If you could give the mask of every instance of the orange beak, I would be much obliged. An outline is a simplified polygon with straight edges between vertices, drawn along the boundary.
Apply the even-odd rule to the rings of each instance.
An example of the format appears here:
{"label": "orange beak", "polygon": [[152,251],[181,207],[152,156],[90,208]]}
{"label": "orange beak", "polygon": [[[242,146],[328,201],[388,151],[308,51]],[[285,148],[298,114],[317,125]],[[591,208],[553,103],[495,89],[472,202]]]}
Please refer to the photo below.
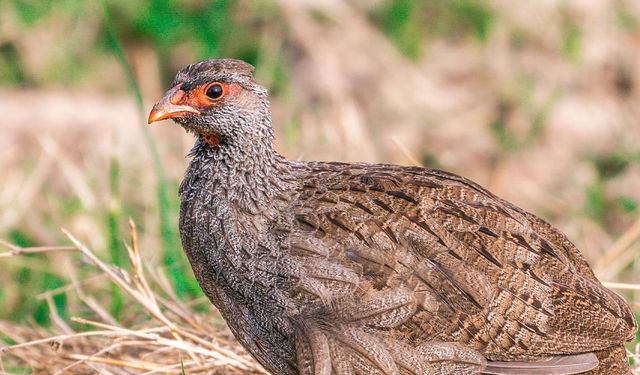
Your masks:
{"label": "orange beak", "polygon": [[201,113],[199,111],[190,106],[180,104],[185,95],[184,91],[180,89],[181,84],[168,90],[160,101],[155,104],[150,112],[148,119],[148,124],[161,120],[181,117],[188,113],[199,114]]}

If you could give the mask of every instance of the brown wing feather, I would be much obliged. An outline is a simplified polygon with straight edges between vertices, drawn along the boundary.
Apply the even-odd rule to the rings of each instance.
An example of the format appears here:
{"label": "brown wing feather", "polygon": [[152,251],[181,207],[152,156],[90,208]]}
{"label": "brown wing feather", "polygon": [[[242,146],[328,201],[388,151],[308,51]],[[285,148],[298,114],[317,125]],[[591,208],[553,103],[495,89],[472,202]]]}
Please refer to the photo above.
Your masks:
{"label": "brown wing feather", "polygon": [[431,342],[415,347],[394,339],[380,340],[378,336],[362,329],[350,325],[332,326],[312,323],[313,319],[308,317],[306,324],[296,326],[296,343],[300,375],[349,374],[391,375],[398,374],[478,374],[485,367],[486,361],[477,351],[457,343]]}
{"label": "brown wing feather", "polygon": [[[324,296],[319,300],[319,319],[331,323],[352,321],[354,327],[367,327],[368,333],[384,342],[393,340],[415,348],[433,341],[464,343],[494,360],[508,360],[577,353],[607,348],[625,341],[635,330],[635,321],[629,308],[620,297],[604,288],[596,279],[579,251],[559,232],[542,220],[498,198],[483,188],[461,177],[440,171],[395,166],[330,163],[310,163],[299,172],[305,183],[294,206],[296,221],[293,242],[300,243],[311,234],[315,242],[306,246],[316,248],[305,252],[305,257],[335,264],[334,268],[322,266],[306,282],[322,284]],[[348,279],[352,289],[330,287],[325,281],[350,272],[360,277]]]}
{"label": "brown wing feather", "polygon": [[517,361],[511,362],[489,361],[483,373],[487,374],[506,375],[518,375],[522,374],[537,375],[580,374],[598,367],[598,360],[595,354],[591,353],[584,353],[576,355],[551,357],[541,358],[534,361],[524,362]]}

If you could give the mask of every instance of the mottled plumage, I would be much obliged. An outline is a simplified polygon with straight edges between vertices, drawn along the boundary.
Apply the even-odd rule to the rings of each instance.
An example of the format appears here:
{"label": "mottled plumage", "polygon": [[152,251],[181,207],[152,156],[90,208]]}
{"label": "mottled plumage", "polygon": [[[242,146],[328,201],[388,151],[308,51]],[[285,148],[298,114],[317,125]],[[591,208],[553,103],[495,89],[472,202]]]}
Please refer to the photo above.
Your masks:
{"label": "mottled plumage", "polygon": [[[239,341],[265,368],[275,374],[401,374],[496,373],[576,373],[588,370],[600,374],[629,373],[623,343],[632,338],[637,326],[629,307],[620,297],[602,286],[574,245],[548,223],[499,198],[473,182],[445,171],[391,165],[288,161],[272,149],[273,136],[267,92],[252,79],[250,65],[234,60],[210,60],[189,66],[179,73],[167,95],[153,110],[149,121],[170,117],[199,136],[181,190],[180,232],[184,248],[202,289],[218,309]],[[205,96],[212,84],[223,84],[224,96],[213,98]]]}

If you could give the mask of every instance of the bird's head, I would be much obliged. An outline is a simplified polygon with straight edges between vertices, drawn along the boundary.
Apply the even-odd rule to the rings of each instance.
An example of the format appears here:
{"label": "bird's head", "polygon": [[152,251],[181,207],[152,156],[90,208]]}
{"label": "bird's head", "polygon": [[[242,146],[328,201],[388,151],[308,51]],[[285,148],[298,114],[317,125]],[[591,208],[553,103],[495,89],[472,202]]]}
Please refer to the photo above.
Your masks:
{"label": "bird's head", "polygon": [[230,59],[219,59],[217,60],[206,60],[187,66],[177,74],[172,84],[160,101],[155,104],[149,115],[148,124],[165,119],[172,119],[186,129],[199,135],[205,143],[216,146],[228,143],[243,143],[266,139],[270,142],[272,138],[271,121],[267,91],[254,80],[252,74],[254,67],[242,61]]}

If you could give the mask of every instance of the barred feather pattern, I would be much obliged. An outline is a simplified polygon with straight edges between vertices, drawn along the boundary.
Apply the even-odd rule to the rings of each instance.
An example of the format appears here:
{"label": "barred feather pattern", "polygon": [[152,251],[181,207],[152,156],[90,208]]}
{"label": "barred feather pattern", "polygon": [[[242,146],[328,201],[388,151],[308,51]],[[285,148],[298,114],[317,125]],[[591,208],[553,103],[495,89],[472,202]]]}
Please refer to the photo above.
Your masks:
{"label": "barred feather pattern", "polygon": [[[478,374],[485,369],[504,374],[547,365],[545,373],[573,373],[590,370],[592,374],[628,374],[623,344],[636,332],[636,321],[624,300],[601,285],[578,250],[565,236],[546,222],[501,199],[475,183],[451,173],[431,169],[378,164],[288,161],[273,150],[271,123],[265,91],[248,78],[248,69],[242,76],[242,84],[253,89],[256,111],[218,108],[216,116],[227,116],[217,125],[205,124],[220,133],[220,145],[207,145],[201,134],[192,154],[193,158],[181,187],[180,233],[183,245],[199,283],[243,346],[268,370],[275,374]],[[190,123],[183,126],[197,134],[204,125]]]}
{"label": "barred feather pattern", "polygon": [[[257,197],[234,197],[222,180],[221,168],[211,168],[212,178],[199,178],[205,187],[187,179],[193,199],[183,199],[181,230],[185,248],[201,284],[245,346],[273,373],[330,374],[385,374],[478,373],[485,365],[485,359],[496,361],[518,361],[601,350],[620,346],[635,331],[635,321],[625,301],[599,283],[579,252],[562,234],[540,219],[500,199],[474,183],[451,174],[429,169],[378,165],[327,163],[294,163],[278,158],[273,169],[287,178],[275,180],[269,206]],[[203,193],[208,197],[207,204],[201,205]],[[196,165],[199,175],[205,169]],[[189,195],[183,185],[183,197]]]}

